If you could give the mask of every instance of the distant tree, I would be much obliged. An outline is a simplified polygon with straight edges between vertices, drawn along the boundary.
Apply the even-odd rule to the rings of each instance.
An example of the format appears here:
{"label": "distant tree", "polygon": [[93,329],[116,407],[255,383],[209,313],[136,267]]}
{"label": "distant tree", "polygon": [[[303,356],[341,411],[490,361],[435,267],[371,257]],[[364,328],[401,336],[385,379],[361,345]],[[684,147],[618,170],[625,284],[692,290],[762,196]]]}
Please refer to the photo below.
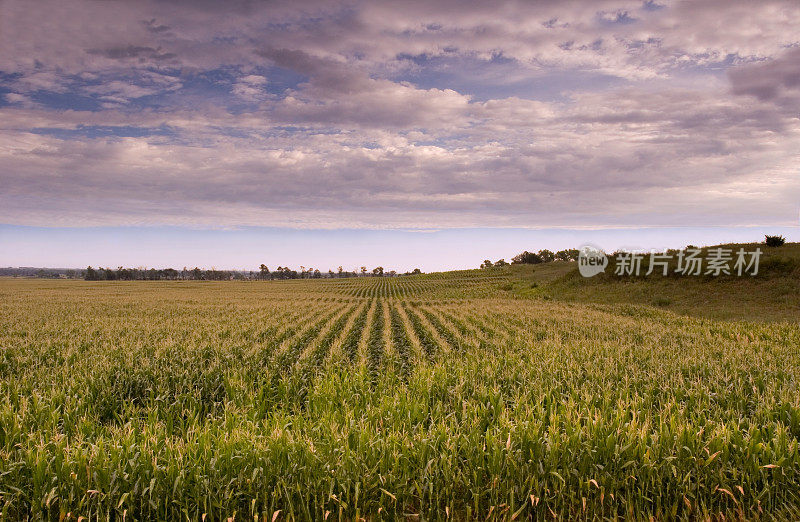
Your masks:
{"label": "distant tree", "polygon": [[374,276],[383,276],[384,270],[385,269],[381,266],[374,268],[372,272]]}
{"label": "distant tree", "polygon": [[289,267],[278,266],[276,271],[271,273],[271,278],[278,279],[296,279],[300,277],[304,277],[304,273],[298,274],[298,272],[290,269]]}
{"label": "distant tree", "polygon": [[411,273],[413,275],[420,274],[422,273],[420,269],[418,268],[414,268]]}
{"label": "distant tree", "polygon": [[129,280],[133,279],[134,273],[130,270],[128,270],[121,266],[119,266],[116,271],[116,279],[123,280]]}
{"label": "distant tree", "polygon": [[268,279],[270,274],[269,268],[264,264],[262,263],[260,266],[260,271],[259,275],[260,279]]}
{"label": "distant tree", "polygon": [[360,269],[362,276],[365,275],[366,275],[367,269],[367,267],[366,266],[362,266]]}
{"label": "distant tree", "polygon": [[[328,273],[328,277],[330,278],[334,278],[335,275],[333,271],[329,269]],[[341,275],[341,270],[339,273],[340,277]]]}
{"label": "distant tree", "polygon": [[321,273],[319,269],[315,269],[313,273],[313,277],[316,278],[321,278]]}
{"label": "distant tree", "polygon": [[203,274],[201,270],[197,267],[196,267],[191,271],[192,277],[192,279],[196,280],[200,280],[203,278]]}
{"label": "distant tree", "polygon": [[340,265],[338,268],[338,276],[341,277],[342,277],[344,271],[342,266]]}
{"label": "distant tree", "polygon": [[508,264],[504,259],[500,259],[494,263],[494,266],[497,267],[501,267],[508,266]]}
{"label": "distant tree", "polygon": [[551,251],[547,249],[543,249],[538,252],[539,257],[542,259],[542,262],[547,263],[551,262],[555,260],[555,254]]}
{"label": "distant tree", "polygon": [[543,262],[541,256],[535,253],[529,252],[526,250],[516,256],[512,257],[512,264],[538,264]]}
{"label": "distant tree", "polygon": [[492,267],[493,265],[493,264],[490,260],[486,259],[481,265],[482,270],[483,269],[485,268],[487,269]]}
{"label": "distant tree", "polygon": [[773,236],[765,235],[765,245],[772,247],[779,247],[784,245],[786,240],[782,235]]}
{"label": "distant tree", "polygon": [[579,253],[578,249],[567,249],[556,252],[555,256],[557,260],[564,261],[577,261]]}

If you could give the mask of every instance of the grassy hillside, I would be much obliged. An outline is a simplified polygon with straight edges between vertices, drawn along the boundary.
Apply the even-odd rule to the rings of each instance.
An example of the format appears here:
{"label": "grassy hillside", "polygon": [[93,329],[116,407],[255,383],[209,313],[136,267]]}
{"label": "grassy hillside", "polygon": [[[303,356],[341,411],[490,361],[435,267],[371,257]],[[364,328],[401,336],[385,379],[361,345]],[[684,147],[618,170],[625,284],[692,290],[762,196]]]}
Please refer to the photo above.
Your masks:
{"label": "grassy hillside", "polygon": [[800,320],[800,244],[792,243],[776,248],[766,247],[762,244],[743,244],[719,245],[736,250],[742,246],[748,252],[760,247],[763,252],[759,273],[756,277],[746,276],[675,276],[621,277],[613,275],[614,269],[613,261],[603,274],[590,278],[584,278],[579,274],[575,263],[558,262],[541,265],[514,266],[494,271],[498,274],[505,274],[513,286],[513,293],[522,297],[552,299],[564,301],[613,305],[630,304],[657,307],[681,314],[729,320],[765,321]]}

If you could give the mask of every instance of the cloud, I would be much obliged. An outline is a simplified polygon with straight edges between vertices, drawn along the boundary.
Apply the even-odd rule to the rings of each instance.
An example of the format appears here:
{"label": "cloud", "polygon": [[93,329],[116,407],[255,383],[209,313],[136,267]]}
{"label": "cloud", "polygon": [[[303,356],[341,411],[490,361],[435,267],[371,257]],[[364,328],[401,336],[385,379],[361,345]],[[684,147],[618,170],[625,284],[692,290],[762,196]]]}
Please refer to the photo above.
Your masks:
{"label": "cloud", "polygon": [[30,92],[45,91],[53,93],[63,93],[67,91],[67,87],[63,79],[57,72],[33,70],[29,73],[8,83],[10,87],[20,92]]}
{"label": "cloud", "polygon": [[113,60],[133,60],[142,63],[147,63],[152,61],[159,62],[176,59],[176,53],[163,52],[160,48],[155,49],[151,47],[143,46],[128,45],[101,49],[90,49],[86,51],[88,54],[100,55]]}
{"label": "cloud", "polygon": [[[93,207],[126,209],[127,220],[147,219],[172,223],[193,220],[208,223],[209,216],[234,224],[273,224],[293,226],[315,214],[339,217],[351,226],[390,225],[397,218],[405,226],[434,226],[440,219],[452,225],[477,226],[487,223],[541,226],[565,223],[623,224],[632,211],[651,212],[649,224],[729,223],[744,208],[752,209],[759,218],[777,221],[788,205],[774,203],[781,189],[798,185],[790,171],[796,160],[797,127],[780,131],[743,126],[755,111],[764,110],[757,101],[745,106],[685,92],[657,99],[619,90],[602,99],[585,94],[568,110],[518,99],[466,108],[484,116],[449,133],[361,129],[321,132],[315,128],[263,135],[256,119],[242,136],[221,135],[217,119],[170,121],[181,130],[184,145],[163,137],[66,140],[44,134],[26,135],[11,131],[0,137],[0,143],[16,142],[14,147],[0,149],[0,164],[5,165],[5,220],[19,220],[20,200],[30,210],[30,197],[58,193],[59,202],[47,206],[49,213],[86,215]],[[766,192],[753,202],[733,195],[746,193],[746,181],[755,179]],[[605,106],[625,108],[617,117],[609,118]],[[143,116],[139,123],[153,125],[160,121],[152,114]],[[97,224],[103,212],[98,209],[89,222]],[[739,215],[740,222],[751,222],[754,214]],[[506,115],[519,113],[531,118],[505,119]]]}
{"label": "cloud", "polygon": [[582,1],[532,3],[412,2],[403,7],[379,2],[232,4],[161,2],[56,2],[35,11],[22,2],[0,2],[0,85],[6,92],[0,112],[0,222],[22,224],[110,224],[273,225],[307,227],[587,226],[794,223],[797,213],[796,145],[800,128],[797,116],[800,7],[794,2],[665,2],[662,8],[627,0]]}
{"label": "cloud", "polygon": [[126,103],[130,100],[175,91],[181,88],[182,84],[180,80],[172,76],[145,71],[133,75],[133,78],[107,79],[100,78],[88,84],[77,85],[73,88],[78,92],[90,95],[97,95],[101,100],[122,103]]}
{"label": "cloud", "polygon": [[20,1],[3,2],[3,48],[10,50],[0,58],[0,70],[22,70],[37,63],[69,72],[126,64],[159,67],[168,64],[206,68],[233,63],[258,64],[256,50],[266,48],[299,51],[313,56],[360,61],[375,66],[396,60],[398,56],[476,56],[488,59],[500,53],[529,67],[579,67],[627,77],[647,77],[660,74],[671,67],[722,62],[732,55],[745,59],[773,56],[782,49],[800,20],[796,4],[790,0],[758,2],[731,1],[669,2],[664,9],[654,10],[637,0],[617,0],[487,4],[483,2],[406,2],[402,10],[387,2],[304,2],[302,6],[287,2],[274,2],[268,7],[248,2],[226,2],[223,18],[218,7],[207,4],[180,5],[174,2],[108,2],[97,4],[73,0],[53,2],[34,11]]}
{"label": "cloud", "polygon": [[22,106],[27,107],[34,107],[36,104],[27,96],[21,94],[15,93],[8,93],[4,95],[5,100],[10,104]]}
{"label": "cloud", "polygon": [[232,88],[232,93],[238,97],[246,101],[255,102],[264,100],[270,97],[268,93],[264,90],[268,80],[263,76],[250,74],[239,78],[234,84]]}
{"label": "cloud", "polygon": [[761,100],[777,100],[783,97],[800,94],[800,46],[788,50],[778,57],[771,60],[739,67],[729,71],[732,88],[732,93],[740,95],[752,95]]}

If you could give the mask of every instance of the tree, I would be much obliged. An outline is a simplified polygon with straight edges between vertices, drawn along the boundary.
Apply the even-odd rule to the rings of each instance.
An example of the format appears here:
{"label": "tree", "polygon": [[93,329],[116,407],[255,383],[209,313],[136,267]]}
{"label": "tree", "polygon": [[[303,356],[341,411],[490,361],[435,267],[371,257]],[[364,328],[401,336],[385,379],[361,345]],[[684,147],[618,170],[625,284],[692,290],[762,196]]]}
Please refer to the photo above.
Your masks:
{"label": "tree", "polygon": [[383,276],[384,270],[385,269],[381,266],[374,268],[372,272],[374,276]]}
{"label": "tree", "polygon": [[493,265],[493,264],[490,260],[486,259],[481,265],[482,270],[483,269],[485,268],[487,269],[492,267]]}
{"label": "tree", "polygon": [[557,260],[564,261],[577,261],[580,252],[576,249],[567,249],[556,252],[555,256]]}
{"label": "tree", "polygon": [[551,251],[547,249],[543,249],[539,251],[538,255],[542,260],[542,262],[547,263],[551,262],[555,260],[555,254]]}
{"label": "tree", "polygon": [[261,279],[265,279],[269,278],[270,272],[268,268],[263,262],[260,266],[260,274],[259,274]]}
{"label": "tree", "polygon": [[365,275],[366,275],[367,269],[367,267],[365,266],[364,266],[360,267],[360,268],[362,276]]}
{"label": "tree", "polygon": [[526,251],[523,252],[512,258],[512,264],[538,264],[542,262],[542,258],[538,254]]}
{"label": "tree", "polygon": [[343,267],[340,265],[338,268],[338,276],[341,277],[342,277],[343,273]]}
{"label": "tree", "polygon": [[88,266],[85,275],[85,280],[91,281],[95,281],[99,280],[99,276],[97,272],[92,266]]}
{"label": "tree", "polygon": [[779,247],[785,244],[785,239],[782,235],[774,236],[765,235],[765,245],[772,247]]}
{"label": "tree", "polygon": [[422,273],[420,269],[415,267],[411,273],[413,275],[420,274]]}
{"label": "tree", "polygon": [[508,263],[502,258],[497,261],[494,264],[495,267],[501,267],[508,266]]}

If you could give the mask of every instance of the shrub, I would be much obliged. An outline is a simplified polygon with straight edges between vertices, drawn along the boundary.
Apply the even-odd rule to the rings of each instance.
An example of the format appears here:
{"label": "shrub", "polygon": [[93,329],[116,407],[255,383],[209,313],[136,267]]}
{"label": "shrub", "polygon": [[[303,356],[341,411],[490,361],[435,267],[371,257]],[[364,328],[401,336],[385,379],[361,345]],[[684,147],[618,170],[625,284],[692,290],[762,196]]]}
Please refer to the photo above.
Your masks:
{"label": "shrub", "polygon": [[767,246],[772,247],[779,247],[785,244],[785,238],[781,235],[773,236],[765,235],[765,242]]}

